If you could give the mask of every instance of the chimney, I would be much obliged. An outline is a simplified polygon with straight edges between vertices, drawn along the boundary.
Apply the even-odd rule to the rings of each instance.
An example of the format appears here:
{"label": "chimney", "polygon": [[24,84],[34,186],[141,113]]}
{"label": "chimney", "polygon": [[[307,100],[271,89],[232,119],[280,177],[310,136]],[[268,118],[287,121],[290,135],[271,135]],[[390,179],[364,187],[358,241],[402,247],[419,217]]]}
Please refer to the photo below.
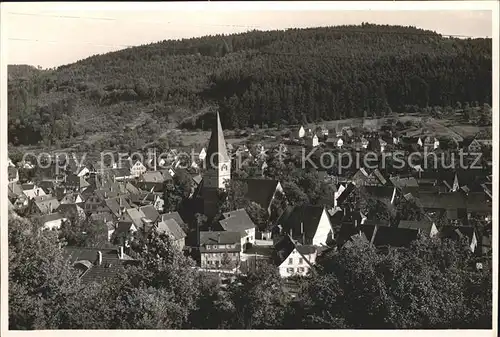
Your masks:
{"label": "chimney", "polygon": [[217,243],[220,243],[220,233],[218,233],[217,236]]}
{"label": "chimney", "polygon": [[100,251],[97,252],[97,258],[96,263],[99,267],[102,263],[102,252]]}
{"label": "chimney", "polygon": [[124,251],[123,246],[120,246],[119,249],[119,259],[123,259],[124,257]]}

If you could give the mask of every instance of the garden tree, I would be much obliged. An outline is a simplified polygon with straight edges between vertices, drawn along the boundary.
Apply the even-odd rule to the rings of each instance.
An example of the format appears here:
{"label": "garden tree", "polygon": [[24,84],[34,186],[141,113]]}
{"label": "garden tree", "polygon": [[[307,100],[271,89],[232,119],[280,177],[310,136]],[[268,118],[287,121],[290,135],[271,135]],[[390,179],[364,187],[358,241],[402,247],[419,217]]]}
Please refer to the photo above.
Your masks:
{"label": "garden tree", "polygon": [[63,221],[59,232],[59,239],[65,242],[70,246],[91,247],[99,247],[108,244],[108,228],[103,222],[97,221],[93,221],[90,217],[83,219],[77,215],[75,216],[71,216],[67,221]]}
{"label": "garden tree", "polygon": [[[301,317],[302,321],[309,326],[319,328],[337,327],[360,328],[390,328],[403,329],[464,327],[469,326],[487,328],[491,327],[491,270],[488,265],[482,270],[476,271],[472,255],[467,247],[467,243],[436,239],[422,236],[407,248],[392,248],[386,251],[378,251],[366,242],[357,241],[337,252],[331,252],[318,261],[316,276],[310,277],[310,284],[303,287],[298,296],[298,303],[289,311]],[[471,293],[466,290],[477,289],[483,285],[483,289],[477,293]],[[286,323],[290,324],[289,316]]]}
{"label": "garden tree", "polygon": [[456,140],[453,138],[448,136],[444,136],[439,139],[439,147],[444,150],[450,150],[452,151],[457,149],[458,148],[458,144]]}
{"label": "garden tree", "polygon": [[321,183],[317,172],[313,171],[308,172],[303,172],[299,178],[297,184],[307,196],[309,202],[315,204],[319,197],[320,197]]}
{"label": "garden tree", "polygon": [[234,306],[230,298],[230,293],[222,289],[220,277],[211,273],[204,273],[200,272],[197,277],[199,292],[199,296],[196,303],[196,309],[190,312],[189,321],[192,325],[192,328],[203,329],[227,329],[232,327],[234,315]]}
{"label": "garden tree", "polygon": [[492,109],[486,102],[482,107],[479,112],[478,125],[482,126],[491,125],[492,123]]}
{"label": "garden tree", "polygon": [[287,200],[289,204],[293,206],[298,205],[302,205],[307,204],[309,203],[309,199],[307,195],[298,185],[293,182],[284,182],[283,185],[283,190]]}
{"label": "garden tree", "polygon": [[263,208],[258,204],[254,202],[249,202],[248,206],[246,207],[246,211],[256,226],[261,229],[265,229],[266,228],[268,224],[268,220],[269,216],[267,210]]}
{"label": "garden tree", "polygon": [[230,285],[229,290],[231,299],[234,306],[233,324],[232,328],[241,329],[271,329],[281,327],[284,318],[285,308],[289,300],[288,296],[283,292],[283,286],[282,281],[275,267],[263,264],[259,271],[249,273],[248,276],[240,276],[237,281]]}
{"label": "garden tree", "polygon": [[286,311],[284,327],[290,329],[335,329],[348,328],[343,317],[343,302],[344,296],[336,278],[331,275],[327,274],[325,275],[314,275],[306,280],[305,284],[301,288],[297,300],[290,303]]}
{"label": "garden tree", "polygon": [[278,219],[284,211],[288,205],[288,203],[285,194],[279,191],[277,191],[274,198],[271,203],[269,219],[270,223],[272,223]]}
{"label": "garden tree", "polygon": [[398,202],[396,207],[398,216],[401,220],[421,220],[423,216],[423,212],[416,203],[413,199],[407,200],[403,198],[400,198],[402,199]]}
{"label": "garden tree", "polygon": [[177,211],[184,200],[190,196],[191,192],[191,179],[188,173],[182,170],[178,170],[172,179],[165,182],[164,203],[164,213],[168,212]]}
{"label": "garden tree", "polygon": [[176,320],[170,324],[174,327],[179,328],[186,324],[190,310],[194,309],[196,305],[196,299],[199,295],[196,285],[196,271],[192,268],[194,265],[194,261],[184,256],[177,248],[173,246],[170,237],[166,234],[160,234],[155,231],[151,231],[149,235],[139,242],[137,249],[141,263],[140,266],[129,268],[127,274],[131,287],[142,289],[144,291],[149,291],[150,288],[154,288],[163,292],[156,294],[161,297],[157,300],[165,301],[174,309]]}
{"label": "garden tree", "polygon": [[222,213],[236,210],[242,208],[247,208],[250,202],[246,197],[247,190],[247,186],[246,182],[242,181],[234,180],[230,180],[226,182],[225,190],[221,195],[221,201],[220,212]]}
{"label": "garden tree", "polygon": [[8,233],[9,267],[9,329],[57,329],[64,324],[66,307],[81,289],[76,273],[64,257],[57,237],[57,233],[53,231],[43,231],[40,224],[12,216],[9,219]]}

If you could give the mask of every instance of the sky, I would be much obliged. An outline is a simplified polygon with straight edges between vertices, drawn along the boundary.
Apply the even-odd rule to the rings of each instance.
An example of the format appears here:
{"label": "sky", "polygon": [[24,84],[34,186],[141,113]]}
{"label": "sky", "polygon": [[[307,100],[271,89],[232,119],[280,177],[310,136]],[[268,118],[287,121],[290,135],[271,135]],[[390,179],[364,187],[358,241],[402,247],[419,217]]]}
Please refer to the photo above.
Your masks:
{"label": "sky", "polygon": [[50,68],[70,63],[91,56],[121,49],[131,46],[171,39],[187,38],[213,34],[227,34],[246,31],[254,29],[265,30],[357,24],[364,22],[383,24],[408,25],[435,31],[444,35],[459,35],[473,37],[492,37],[492,11],[482,10],[407,10],[423,7],[390,7],[394,10],[381,10],[387,7],[376,6],[369,10],[340,10],[336,8],[311,5],[293,8],[282,3],[278,6],[265,7],[257,3],[245,8],[222,4],[198,7],[184,3],[169,7],[164,3],[143,3],[138,7],[132,3],[118,6],[114,4],[52,3],[2,3],[2,30],[7,36],[6,58],[8,64],[26,64]]}

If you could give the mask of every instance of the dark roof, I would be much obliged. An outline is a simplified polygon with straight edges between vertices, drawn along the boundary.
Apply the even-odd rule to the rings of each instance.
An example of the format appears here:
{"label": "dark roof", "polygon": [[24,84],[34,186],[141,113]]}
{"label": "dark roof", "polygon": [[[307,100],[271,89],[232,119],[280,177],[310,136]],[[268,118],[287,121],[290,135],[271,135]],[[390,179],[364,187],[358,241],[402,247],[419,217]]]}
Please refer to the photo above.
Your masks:
{"label": "dark roof", "polygon": [[110,198],[105,200],[106,205],[111,211],[115,216],[119,216],[121,212],[122,209],[125,209],[130,207],[125,198],[121,197],[116,197],[118,198]]}
{"label": "dark roof", "polygon": [[467,237],[469,243],[472,239],[475,233],[475,231],[474,227],[470,226],[450,226],[446,225],[448,226],[443,226],[440,232],[440,237],[443,238],[447,238],[456,240],[463,236]]}
{"label": "dark roof", "polygon": [[140,207],[140,210],[143,212],[147,219],[151,220],[153,222],[157,221],[160,217],[160,216],[159,212],[155,209],[153,205],[146,205],[148,206],[144,206]]}
{"label": "dark roof", "polygon": [[326,209],[322,206],[302,205],[303,206],[288,207],[278,220],[277,224],[281,226],[283,233],[290,234],[291,232],[292,238],[300,238],[301,241],[304,234],[305,236],[305,242],[301,242],[304,244],[311,244],[316,233],[322,213]]}
{"label": "dark roof", "polygon": [[220,119],[218,111],[216,114],[216,120],[214,126],[213,126],[211,135],[207,149],[206,162],[207,160],[207,167],[212,164],[217,165],[220,159],[222,161],[229,161],[230,159],[227,151]]}
{"label": "dark roof", "polygon": [[340,205],[344,202],[346,201],[349,196],[356,188],[356,187],[353,183],[349,183],[344,190],[337,199],[337,204]]}
{"label": "dark roof", "polygon": [[252,220],[249,216],[247,212],[243,208],[234,211],[223,213],[224,219],[220,220],[219,222],[225,231],[245,233],[245,230],[255,228],[255,225]]}
{"label": "dark roof", "polygon": [[200,246],[203,245],[227,244],[231,244],[240,243],[241,236],[239,232],[219,231],[200,231]]}
{"label": "dark roof", "polygon": [[389,200],[391,199],[394,192],[394,187],[376,186],[365,186],[364,188],[371,198],[382,200]]}
{"label": "dark roof", "polygon": [[[78,269],[82,270],[81,278],[82,282],[98,282],[112,277],[124,271],[124,266],[128,264],[136,264],[138,261],[125,254],[123,259],[119,259],[119,252],[118,248],[92,248],[70,247],[64,247],[64,253],[72,264]],[[101,265],[97,265],[97,253],[99,250],[102,254],[102,261]]]}
{"label": "dark roof", "polygon": [[[241,235],[239,232],[217,231],[213,231],[209,232],[205,231],[200,231],[200,252],[240,252],[241,248]],[[234,248],[206,249],[206,245],[235,245]]]}
{"label": "dark roof", "polygon": [[267,210],[276,191],[279,181],[275,180],[267,179],[245,179],[241,181],[246,183],[247,187],[247,191],[246,196],[247,199],[254,202],[258,204],[263,208]]}
{"label": "dark roof", "polygon": [[274,246],[275,252],[273,260],[277,266],[281,265],[290,255],[295,248],[307,264],[311,265],[310,261],[304,256],[317,252],[317,248],[311,245],[302,245],[298,243],[292,239],[287,234]]}
{"label": "dark roof", "polygon": [[435,193],[419,192],[418,199],[424,209],[466,209],[471,212],[486,212],[491,211],[492,207],[491,203],[485,193],[477,192],[471,192],[466,195],[460,192],[440,193]]}
{"label": "dark roof", "polygon": [[390,246],[397,247],[406,246],[410,244],[414,240],[418,237],[418,230],[414,229],[402,228],[386,226],[375,226],[363,224],[360,227],[361,232],[365,234],[366,238],[375,246]]}
{"label": "dark roof", "polygon": [[401,220],[398,225],[398,228],[403,228],[420,230],[426,234],[430,234],[433,224],[428,218],[424,216],[421,220]]}

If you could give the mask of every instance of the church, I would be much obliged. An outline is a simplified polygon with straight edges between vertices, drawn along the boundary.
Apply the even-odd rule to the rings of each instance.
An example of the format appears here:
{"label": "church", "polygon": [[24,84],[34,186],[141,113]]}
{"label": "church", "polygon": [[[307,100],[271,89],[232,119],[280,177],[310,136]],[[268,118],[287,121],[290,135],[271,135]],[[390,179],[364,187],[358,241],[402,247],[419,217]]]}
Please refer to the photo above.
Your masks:
{"label": "church", "polygon": [[216,120],[212,130],[204,161],[205,172],[200,187],[198,196],[203,200],[203,213],[209,218],[213,217],[217,212],[218,196],[219,189],[225,189],[226,184],[231,178],[231,159],[228,153],[218,111],[216,115]]}

